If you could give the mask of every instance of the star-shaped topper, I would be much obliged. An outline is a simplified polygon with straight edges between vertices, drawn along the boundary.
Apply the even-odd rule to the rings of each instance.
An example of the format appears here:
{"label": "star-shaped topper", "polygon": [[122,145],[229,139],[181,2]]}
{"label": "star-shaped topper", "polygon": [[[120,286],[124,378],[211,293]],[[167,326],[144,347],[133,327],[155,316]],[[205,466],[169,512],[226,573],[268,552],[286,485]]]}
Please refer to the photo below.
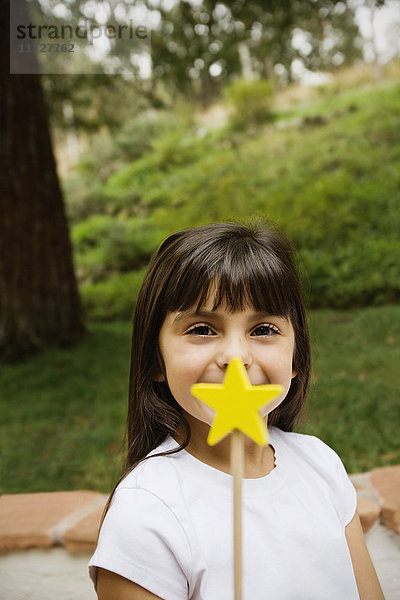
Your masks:
{"label": "star-shaped topper", "polygon": [[207,441],[209,445],[215,445],[236,428],[260,445],[266,445],[268,441],[268,432],[265,420],[261,417],[259,410],[283,392],[282,385],[251,385],[244,365],[241,358],[232,358],[228,365],[223,384],[216,384],[200,383],[192,385],[191,393],[216,411],[215,417],[210,430]]}

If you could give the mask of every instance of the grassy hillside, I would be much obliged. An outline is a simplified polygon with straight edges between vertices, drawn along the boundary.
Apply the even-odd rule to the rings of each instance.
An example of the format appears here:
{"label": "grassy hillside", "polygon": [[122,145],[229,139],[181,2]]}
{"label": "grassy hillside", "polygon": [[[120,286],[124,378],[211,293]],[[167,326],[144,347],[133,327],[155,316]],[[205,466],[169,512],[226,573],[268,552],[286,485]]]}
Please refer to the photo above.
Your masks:
{"label": "grassy hillside", "polygon": [[[400,301],[400,248],[398,242],[400,223],[400,85],[390,81],[378,85],[336,93],[329,92],[296,108],[275,111],[270,122],[239,131],[228,127],[208,132],[174,123],[157,134],[153,132],[146,150],[132,162],[117,166],[106,176],[100,189],[98,181],[94,184],[90,169],[86,174],[88,187],[83,198],[76,189],[70,211],[73,221],[72,233],[84,299],[90,314],[100,318],[124,317],[130,315],[132,298],[140,282],[141,270],[151,253],[165,235],[179,228],[215,221],[261,215],[281,225],[297,245],[312,306],[341,308]],[[132,272],[138,274],[132,286]]]}

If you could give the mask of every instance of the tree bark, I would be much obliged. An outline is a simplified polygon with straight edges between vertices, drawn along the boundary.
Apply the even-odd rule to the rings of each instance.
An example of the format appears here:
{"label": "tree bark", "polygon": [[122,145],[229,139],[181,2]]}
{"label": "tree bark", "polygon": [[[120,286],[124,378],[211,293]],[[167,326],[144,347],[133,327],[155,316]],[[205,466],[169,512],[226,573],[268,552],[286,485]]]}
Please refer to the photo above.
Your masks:
{"label": "tree bark", "polygon": [[17,359],[38,349],[55,344],[68,344],[78,339],[84,331],[80,301],[73,266],[71,246],[61,190],[57,175],[45,105],[39,75],[9,75],[9,13],[8,0],[0,0],[0,133],[1,137],[0,154],[0,357]]}

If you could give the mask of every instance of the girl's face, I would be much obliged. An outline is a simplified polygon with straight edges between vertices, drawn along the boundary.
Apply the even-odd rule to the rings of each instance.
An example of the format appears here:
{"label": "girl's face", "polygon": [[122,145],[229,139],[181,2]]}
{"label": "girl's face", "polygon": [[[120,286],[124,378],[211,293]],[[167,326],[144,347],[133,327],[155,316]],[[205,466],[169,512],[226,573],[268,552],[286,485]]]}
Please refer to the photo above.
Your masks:
{"label": "girl's face", "polygon": [[225,306],[212,311],[213,302],[211,298],[197,313],[196,308],[168,313],[160,330],[159,344],[165,367],[166,377],[171,393],[184,411],[199,421],[211,425],[215,411],[190,394],[191,386],[196,383],[222,383],[228,363],[234,357],[240,357],[245,365],[251,385],[280,384],[284,389],[282,394],[264,408],[263,417],[275,409],[284,399],[290,387],[291,380],[296,374],[292,365],[295,339],[293,327],[289,319],[258,312],[249,307],[242,311],[230,312]]}

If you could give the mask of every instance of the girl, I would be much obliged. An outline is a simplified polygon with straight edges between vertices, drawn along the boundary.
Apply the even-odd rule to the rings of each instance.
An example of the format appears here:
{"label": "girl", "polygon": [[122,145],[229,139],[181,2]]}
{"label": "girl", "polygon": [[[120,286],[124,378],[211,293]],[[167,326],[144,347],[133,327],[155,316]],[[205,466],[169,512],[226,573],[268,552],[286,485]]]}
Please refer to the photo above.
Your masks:
{"label": "girl", "polygon": [[243,600],[379,600],[384,597],[367,551],[356,510],[356,493],[336,453],[315,437],[292,432],[305,401],[310,375],[310,353],[308,329],[300,285],[290,244],[277,231],[261,225],[253,227],[224,223],[185,230],[168,237],[153,258],[139,294],[134,319],[128,419],[127,470],[111,496],[99,536],[98,545],[89,565],[99,600],[227,600],[233,598],[232,485],[229,457],[229,437],[211,448],[206,442],[214,411],[190,394],[192,383],[222,383],[229,360],[238,355],[245,364],[251,384],[282,384],[284,393],[264,409],[270,432],[270,444],[262,448],[246,438],[243,490]]}

